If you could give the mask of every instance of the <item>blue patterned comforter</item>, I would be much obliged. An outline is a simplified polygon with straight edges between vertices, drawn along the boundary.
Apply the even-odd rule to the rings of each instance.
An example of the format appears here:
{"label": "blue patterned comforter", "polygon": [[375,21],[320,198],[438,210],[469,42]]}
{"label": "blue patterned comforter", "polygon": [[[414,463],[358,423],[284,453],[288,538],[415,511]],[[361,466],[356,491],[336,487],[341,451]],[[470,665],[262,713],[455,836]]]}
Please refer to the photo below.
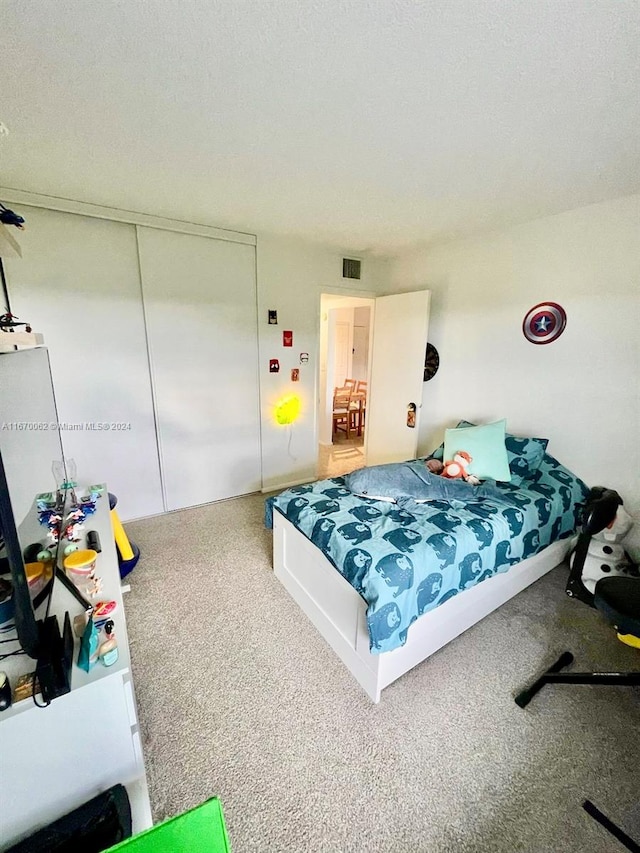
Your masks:
{"label": "blue patterned comforter", "polygon": [[413,501],[395,503],[358,497],[345,488],[345,480],[340,477],[292,488],[267,501],[267,523],[274,508],[311,540],[366,601],[371,653],[381,653],[405,645],[410,625],[421,615],[467,589],[533,555],[555,541],[570,536],[576,531],[588,486],[547,453],[534,477],[520,486],[507,483],[495,483],[503,500],[482,498],[464,503],[439,499],[420,504]]}

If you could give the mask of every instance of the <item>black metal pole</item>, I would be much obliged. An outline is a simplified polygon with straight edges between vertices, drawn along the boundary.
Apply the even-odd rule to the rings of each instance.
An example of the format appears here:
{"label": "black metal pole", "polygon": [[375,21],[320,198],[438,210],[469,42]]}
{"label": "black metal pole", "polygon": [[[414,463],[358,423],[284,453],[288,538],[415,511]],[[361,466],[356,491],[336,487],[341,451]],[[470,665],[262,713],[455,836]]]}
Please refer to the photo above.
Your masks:
{"label": "black metal pole", "polygon": [[543,676],[544,683],[556,683],[590,685],[631,686],[640,686],[640,671],[624,672],[590,672],[548,673]]}
{"label": "black metal pole", "polygon": [[624,832],[605,815],[589,800],[584,800],[583,807],[586,812],[597,821],[627,849],[633,853],[640,853],[640,846]]}
{"label": "black metal pole", "polygon": [[527,688],[521,692],[515,697],[515,701],[518,706],[522,708],[526,707],[534,696],[538,693],[547,682],[549,673],[555,673],[572,663],[574,659],[570,652],[564,652],[552,666]]}
{"label": "black metal pole", "polygon": [[6,310],[6,312],[11,313],[10,303],[7,284],[6,279],[2,258],[0,256],[0,276],[4,298]]}

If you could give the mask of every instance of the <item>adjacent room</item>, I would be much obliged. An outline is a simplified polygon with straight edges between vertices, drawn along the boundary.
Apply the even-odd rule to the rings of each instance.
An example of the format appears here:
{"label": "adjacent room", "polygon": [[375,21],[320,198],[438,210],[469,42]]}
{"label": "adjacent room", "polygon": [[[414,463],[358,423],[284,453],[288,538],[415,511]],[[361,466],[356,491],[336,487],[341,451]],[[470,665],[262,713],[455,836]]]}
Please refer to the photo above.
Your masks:
{"label": "adjacent room", "polygon": [[370,378],[370,354],[373,300],[356,297],[321,295],[319,345],[319,372],[318,433],[319,439],[318,478],[322,479],[343,475],[366,465],[365,445],[367,401]]}
{"label": "adjacent room", "polygon": [[115,0],[5,0],[0,9],[4,85],[0,106],[0,845],[2,853],[116,849],[369,853],[610,853],[640,849],[640,568],[640,2],[636,0],[459,0],[455,2],[240,0],[128,3]]}

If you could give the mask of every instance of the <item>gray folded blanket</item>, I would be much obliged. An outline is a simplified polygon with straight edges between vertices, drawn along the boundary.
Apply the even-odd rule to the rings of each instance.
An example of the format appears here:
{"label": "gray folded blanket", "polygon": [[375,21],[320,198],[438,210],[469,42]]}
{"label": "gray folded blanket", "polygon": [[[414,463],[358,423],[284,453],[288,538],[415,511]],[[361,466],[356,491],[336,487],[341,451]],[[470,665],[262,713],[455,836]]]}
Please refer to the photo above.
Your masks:
{"label": "gray folded blanket", "polygon": [[486,498],[503,501],[508,500],[504,492],[498,489],[494,480],[487,480],[475,486],[460,479],[453,480],[433,474],[427,469],[425,462],[419,460],[402,463],[394,463],[362,468],[345,476],[345,485],[353,494],[371,499],[386,500],[397,502],[409,498],[417,502],[440,500],[464,502]]}

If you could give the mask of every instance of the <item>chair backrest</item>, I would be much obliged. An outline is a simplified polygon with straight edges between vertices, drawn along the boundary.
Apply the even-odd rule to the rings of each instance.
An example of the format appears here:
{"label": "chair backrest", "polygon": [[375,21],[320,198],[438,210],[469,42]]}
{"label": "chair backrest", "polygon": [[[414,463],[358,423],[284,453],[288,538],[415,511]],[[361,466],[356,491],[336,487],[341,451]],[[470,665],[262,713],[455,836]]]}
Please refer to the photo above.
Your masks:
{"label": "chair backrest", "polygon": [[358,380],[356,388],[356,392],[359,393],[365,393],[366,395],[368,385],[367,381]]}
{"label": "chair backrest", "polygon": [[356,384],[357,384],[355,379],[345,379],[344,382],[344,387],[347,388],[351,388],[354,392],[356,389]]}
{"label": "chair backrest", "polygon": [[583,509],[582,526],[573,554],[569,576],[566,588],[567,594],[595,608],[594,594],[587,589],[582,580],[582,575],[592,536],[605,528],[615,521],[618,508],[622,503],[622,499],[616,491],[602,487],[593,487],[588,495]]}
{"label": "chair backrest", "polygon": [[334,390],[333,405],[334,412],[337,409],[342,409],[349,408],[351,401],[352,388],[348,387],[336,387]]}

